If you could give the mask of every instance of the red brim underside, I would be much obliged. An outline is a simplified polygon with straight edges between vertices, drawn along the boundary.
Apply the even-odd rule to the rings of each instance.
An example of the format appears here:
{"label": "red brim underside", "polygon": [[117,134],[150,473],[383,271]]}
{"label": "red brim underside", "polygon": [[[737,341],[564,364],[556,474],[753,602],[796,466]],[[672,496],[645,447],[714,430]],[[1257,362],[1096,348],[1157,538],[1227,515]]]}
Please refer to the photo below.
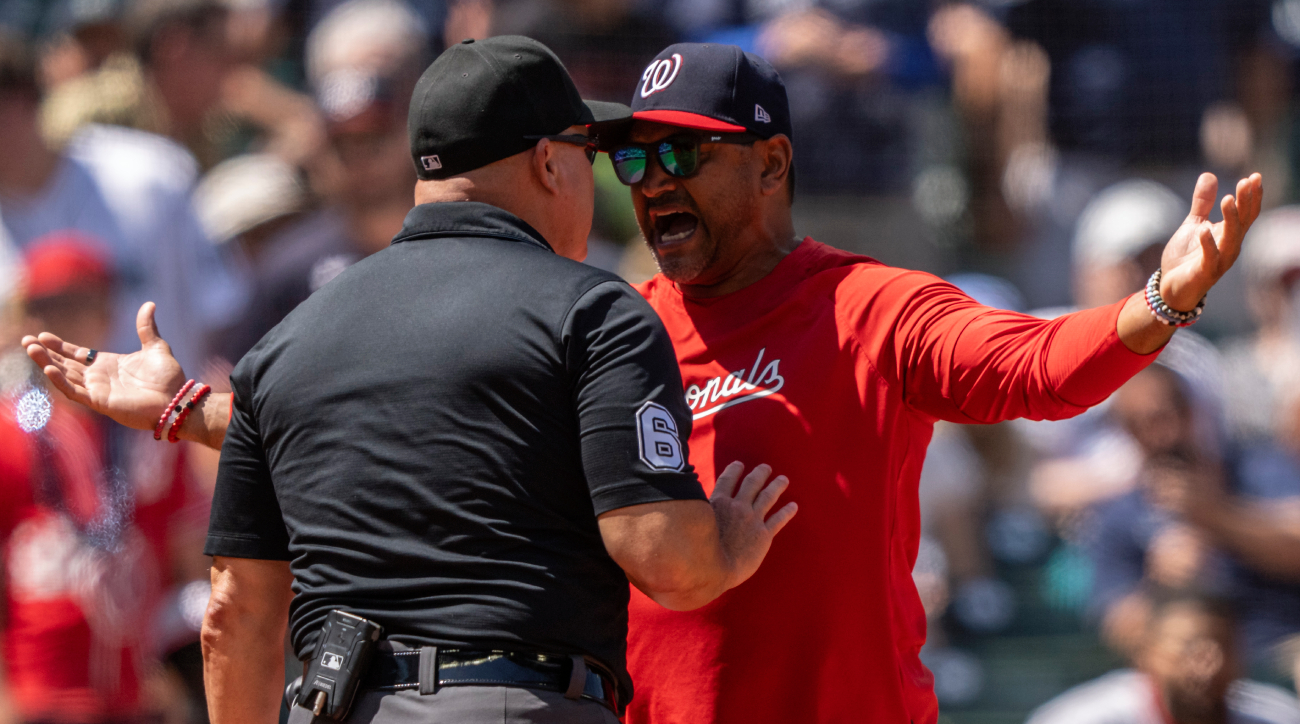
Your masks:
{"label": "red brim underside", "polygon": [[688,128],[724,132],[740,133],[748,131],[745,127],[729,123],[706,116],[688,112],[668,110],[649,110],[635,112],[632,117],[637,120],[641,120]]}

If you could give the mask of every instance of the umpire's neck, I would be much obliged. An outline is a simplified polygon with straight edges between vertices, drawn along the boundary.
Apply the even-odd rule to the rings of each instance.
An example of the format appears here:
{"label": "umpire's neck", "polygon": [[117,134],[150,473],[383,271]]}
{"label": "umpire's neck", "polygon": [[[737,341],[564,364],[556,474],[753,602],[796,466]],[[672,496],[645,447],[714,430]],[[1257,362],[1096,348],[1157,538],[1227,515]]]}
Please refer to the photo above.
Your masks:
{"label": "umpire's neck", "polygon": [[[534,148],[460,175],[440,180],[421,180],[416,183],[414,197],[415,205],[444,202],[475,201],[492,205],[514,214],[537,230],[559,255],[579,261],[585,258],[587,237],[590,231],[594,201],[594,183],[590,165],[580,147],[542,139]],[[565,133],[585,133],[585,127],[574,127]]]}

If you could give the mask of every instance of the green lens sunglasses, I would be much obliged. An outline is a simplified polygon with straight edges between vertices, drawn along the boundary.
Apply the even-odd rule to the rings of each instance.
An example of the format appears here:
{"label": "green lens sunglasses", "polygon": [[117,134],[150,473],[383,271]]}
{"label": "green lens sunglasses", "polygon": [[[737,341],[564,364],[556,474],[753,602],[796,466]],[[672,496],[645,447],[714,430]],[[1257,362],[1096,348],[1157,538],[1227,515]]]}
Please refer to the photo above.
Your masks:
{"label": "green lens sunglasses", "polygon": [[622,183],[629,186],[642,181],[646,171],[648,158],[653,155],[665,172],[677,178],[687,178],[698,172],[700,164],[699,152],[700,146],[706,143],[724,143],[740,145],[750,145],[761,139],[750,133],[713,133],[704,135],[688,135],[671,137],[657,142],[645,144],[622,144],[612,149],[609,154],[617,176]]}

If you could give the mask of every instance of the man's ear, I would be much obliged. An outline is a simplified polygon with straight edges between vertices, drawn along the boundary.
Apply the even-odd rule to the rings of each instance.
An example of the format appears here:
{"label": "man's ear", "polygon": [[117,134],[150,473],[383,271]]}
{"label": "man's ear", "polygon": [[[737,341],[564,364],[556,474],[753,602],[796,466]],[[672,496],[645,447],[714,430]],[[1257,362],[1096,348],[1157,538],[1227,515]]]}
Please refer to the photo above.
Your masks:
{"label": "man's ear", "polygon": [[760,187],[763,194],[768,195],[783,191],[786,186],[786,179],[792,169],[793,151],[791,141],[785,134],[778,134],[767,140],[757,142],[756,147],[761,155],[762,173],[760,180]]}
{"label": "man's ear", "polygon": [[534,149],[532,157],[532,170],[537,181],[551,194],[556,195],[560,194],[560,177],[561,171],[556,152],[556,144],[549,139],[540,139]]}

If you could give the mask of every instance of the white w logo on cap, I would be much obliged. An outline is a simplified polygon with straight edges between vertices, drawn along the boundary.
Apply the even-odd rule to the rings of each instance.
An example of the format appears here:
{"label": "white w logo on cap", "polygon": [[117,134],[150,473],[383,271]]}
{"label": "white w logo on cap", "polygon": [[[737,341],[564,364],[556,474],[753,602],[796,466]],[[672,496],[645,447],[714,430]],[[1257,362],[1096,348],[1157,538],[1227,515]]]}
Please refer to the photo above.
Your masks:
{"label": "white w logo on cap", "polygon": [[674,53],[670,59],[655,60],[645,70],[642,77],[643,82],[640,91],[640,97],[645,98],[654,93],[667,89],[675,79],[680,69],[682,62],[682,55]]}

